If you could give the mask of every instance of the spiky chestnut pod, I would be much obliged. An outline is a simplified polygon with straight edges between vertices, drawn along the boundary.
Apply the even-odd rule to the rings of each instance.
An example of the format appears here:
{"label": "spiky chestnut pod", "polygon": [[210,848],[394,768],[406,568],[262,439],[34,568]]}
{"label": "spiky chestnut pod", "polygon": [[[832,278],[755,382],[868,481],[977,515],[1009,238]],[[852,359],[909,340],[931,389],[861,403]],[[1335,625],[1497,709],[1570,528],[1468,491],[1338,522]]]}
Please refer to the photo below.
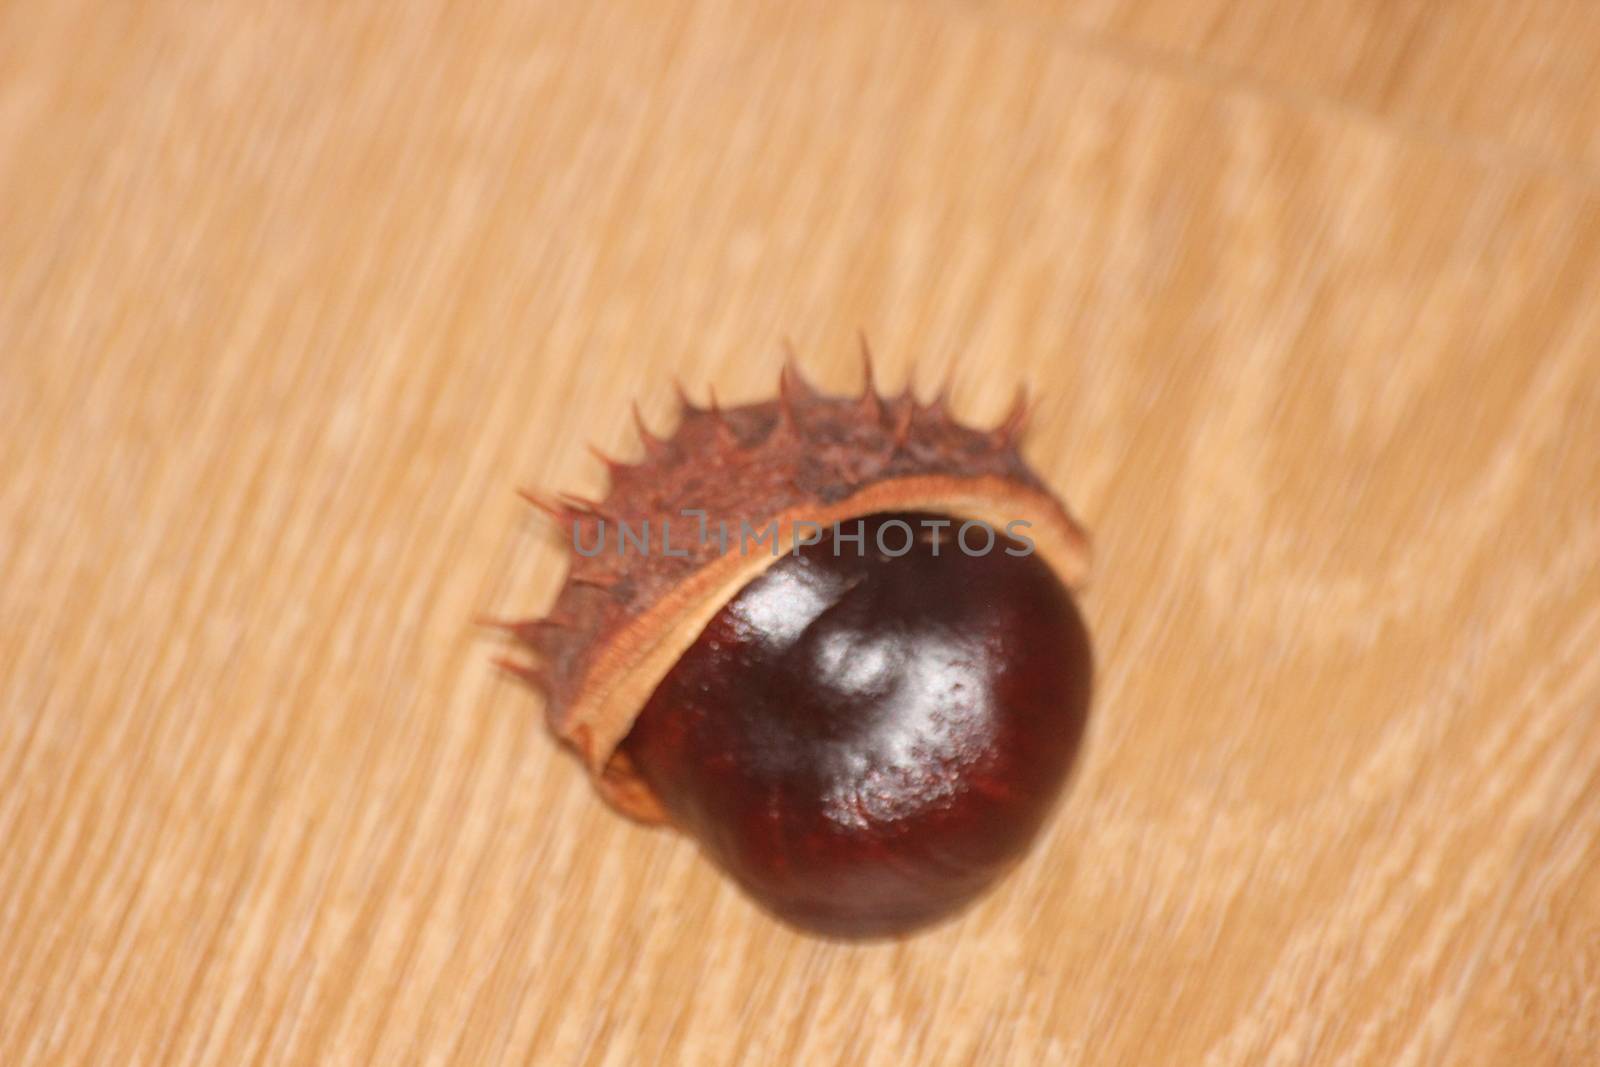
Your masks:
{"label": "spiky chestnut pod", "polygon": [[506,625],[538,662],[508,667],[544,692],[550,726],[583,758],[602,794],[624,813],[686,831],[763,906],[801,928],[848,938],[900,934],[952,913],[982,892],[1025,852],[1065,779],[1086,720],[1092,667],[1088,637],[1069,590],[1084,577],[1089,552],[1082,530],[1017,451],[1025,400],[993,431],[961,426],[938,398],[929,404],[877,395],[863,344],[866,385],[860,398],[820,396],[786,363],[775,400],[726,409],[683,404],[679,429],[667,440],[639,425],[647,457],[635,466],[605,458],[613,483],[604,501],[533,499],[571,535],[570,571],[549,615]]}

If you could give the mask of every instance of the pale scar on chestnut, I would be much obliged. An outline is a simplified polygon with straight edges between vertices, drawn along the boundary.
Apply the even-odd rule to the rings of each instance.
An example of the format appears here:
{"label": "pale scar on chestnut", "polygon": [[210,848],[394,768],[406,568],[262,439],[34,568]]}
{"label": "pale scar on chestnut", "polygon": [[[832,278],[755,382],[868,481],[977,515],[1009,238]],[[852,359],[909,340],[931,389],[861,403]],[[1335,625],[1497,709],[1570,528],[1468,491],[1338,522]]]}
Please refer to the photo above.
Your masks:
{"label": "pale scar on chestnut", "polygon": [[[655,437],[639,422],[646,455],[637,465],[607,459],[612,485],[602,501],[531,497],[568,536],[569,571],[552,610],[544,617],[500,624],[531,657],[500,662],[543,693],[550,727],[579,754],[604,798],[636,820],[668,824],[696,839],[706,854],[769,912],[802,929],[837,937],[897,936],[954,914],[984,892],[1025,854],[1062,789],[1084,733],[1094,664],[1089,636],[1072,594],[1088,569],[1088,543],[1082,529],[1023,459],[1017,446],[1027,411],[1023,394],[1003,423],[988,431],[958,424],[942,402],[878,395],[863,343],[866,384],[860,398],[822,396],[787,363],[774,400],[729,408],[694,406],[680,393],[681,419],[671,438]],[[780,551],[739,537],[743,528],[775,534]],[[617,533],[624,528],[657,532],[630,544]]]}

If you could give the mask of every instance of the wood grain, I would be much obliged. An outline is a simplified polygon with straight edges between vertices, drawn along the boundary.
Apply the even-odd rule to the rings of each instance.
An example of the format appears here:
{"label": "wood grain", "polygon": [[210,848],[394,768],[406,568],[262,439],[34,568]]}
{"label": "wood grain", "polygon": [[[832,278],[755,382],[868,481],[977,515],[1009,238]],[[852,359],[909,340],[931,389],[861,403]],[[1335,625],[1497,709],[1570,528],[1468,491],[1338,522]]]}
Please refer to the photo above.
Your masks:
{"label": "wood grain", "polygon": [[[0,6],[0,801],[0,1063],[1361,1063],[1582,1065],[1600,1062],[1600,216],[1592,65],[1600,28],[1574,5],[1478,3],[1432,17],[1335,4],[1299,39],[1291,13],[1220,3],[1199,38],[1148,37],[1176,5],[624,3],[59,3]],[[672,375],[734,403],[768,393],[785,333],[823,386],[856,389],[855,329],[871,333],[888,388],[953,374],[956,411],[977,423],[997,418],[1019,377],[1040,396],[1028,456],[1096,531],[1096,570],[1085,602],[1101,664],[1095,714],[1070,794],[1027,864],[966,917],[902,944],[850,946],[803,938],[763,918],[679,839],[618,820],[544,733],[536,699],[495,673],[473,612],[540,610],[560,580],[558,544],[511,496],[517,483],[593,492],[604,482],[584,443],[635,453],[626,401],[669,426]]]}
{"label": "wood grain", "polygon": [[1239,0],[1091,0],[1071,5],[1055,0],[979,0],[978,6],[1032,24],[1035,29],[1183,77],[1242,92],[1280,98],[1302,108],[1340,111],[1348,121],[1377,121],[1416,139],[1445,141],[1458,151],[1592,182],[1600,173],[1600,96],[1596,83],[1595,40],[1600,14],[1587,0],[1536,0],[1515,6],[1496,0],[1319,3],[1314,0],[1288,0],[1265,9]]}

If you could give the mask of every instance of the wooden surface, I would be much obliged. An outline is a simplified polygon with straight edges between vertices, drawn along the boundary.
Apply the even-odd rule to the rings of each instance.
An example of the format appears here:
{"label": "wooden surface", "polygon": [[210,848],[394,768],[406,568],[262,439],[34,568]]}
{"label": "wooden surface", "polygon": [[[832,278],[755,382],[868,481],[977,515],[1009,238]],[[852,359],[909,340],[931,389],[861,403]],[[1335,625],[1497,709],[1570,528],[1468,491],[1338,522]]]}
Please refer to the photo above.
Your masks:
{"label": "wooden surface", "polygon": [[[1590,3],[1017,2],[296,4],[12,2],[0,7],[0,1005],[0,1063],[754,1063],[1595,1064],[1600,1058],[1600,38]],[[543,731],[537,699],[495,673],[475,610],[539,611],[560,579],[558,543],[511,495],[515,484],[593,492],[604,482],[584,443],[636,455],[626,402],[670,425],[672,374],[734,402],[768,394],[786,333],[822,385],[854,390],[856,327],[875,339],[885,386],[954,374],[956,411],[977,423],[997,418],[1019,376],[1041,399],[1027,454],[1096,531],[1097,565],[1085,602],[1102,664],[1095,713],[1071,792],[1026,865],[963,919],[901,944],[850,947],[799,937],[758,914],[680,839],[617,819]]]}

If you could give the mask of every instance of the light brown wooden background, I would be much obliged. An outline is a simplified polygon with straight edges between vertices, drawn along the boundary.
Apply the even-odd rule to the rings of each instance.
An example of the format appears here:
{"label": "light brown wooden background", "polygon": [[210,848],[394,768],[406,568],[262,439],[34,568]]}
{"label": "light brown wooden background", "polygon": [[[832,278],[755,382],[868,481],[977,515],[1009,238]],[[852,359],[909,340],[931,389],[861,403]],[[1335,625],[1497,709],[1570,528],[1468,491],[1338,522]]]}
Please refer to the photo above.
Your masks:
{"label": "light brown wooden background", "polygon": [[[890,2],[351,3],[11,1],[0,21],[0,1063],[750,1063],[1597,1064],[1600,1048],[1600,10],[1587,3]],[[823,386],[854,390],[856,327],[874,338],[886,387],[954,374],[957,411],[994,420],[1019,377],[1041,397],[1028,455],[1096,531],[1097,566],[1086,602],[1102,665],[1095,717],[1069,797],[1027,865],[963,919],[902,944],[851,947],[798,937],[758,914],[681,840],[612,815],[544,732],[536,699],[493,672],[475,610],[539,611],[560,578],[557,543],[512,497],[515,484],[593,492],[603,482],[583,443],[634,453],[627,401],[669,426],[672,374],[738,402],[770,392],[784,333]]]}

